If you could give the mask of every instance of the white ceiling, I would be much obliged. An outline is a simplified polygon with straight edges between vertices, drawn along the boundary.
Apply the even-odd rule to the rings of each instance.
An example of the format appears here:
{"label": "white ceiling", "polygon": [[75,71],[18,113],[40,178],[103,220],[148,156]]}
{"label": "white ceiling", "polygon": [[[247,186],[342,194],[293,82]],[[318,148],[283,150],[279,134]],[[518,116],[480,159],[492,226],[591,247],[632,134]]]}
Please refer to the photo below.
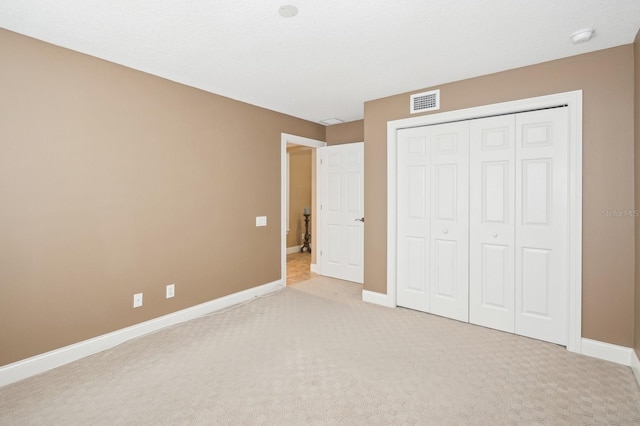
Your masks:
{"label": "white ceiling", "polygon": [[[349,121],[362,118],[365,101],[467,78],[630,43],[640,27],[640,0],[263,0],[0,0],[0,27],[204,90],[312,121],[334,118]],[[588,44],[572,45],[569,34],[586,27],[595,27],[595,36]],[[279,7],[291,3],[299,9],[299,15],[286,19],[278,15]]]}

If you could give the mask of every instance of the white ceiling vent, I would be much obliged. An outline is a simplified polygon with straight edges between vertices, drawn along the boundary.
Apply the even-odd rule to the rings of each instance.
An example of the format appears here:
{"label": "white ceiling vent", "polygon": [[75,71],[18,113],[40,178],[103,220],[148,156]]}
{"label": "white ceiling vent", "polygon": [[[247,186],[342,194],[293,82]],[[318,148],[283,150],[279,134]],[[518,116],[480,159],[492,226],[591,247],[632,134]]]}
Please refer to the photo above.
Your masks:
{"label": "white ceiling vent", "polygon": [[411,95],[410,100],[410,111],[412,114],[422,112],[431,111],[440,109],[440,90],[432,90],[434,91],[425,92]]}

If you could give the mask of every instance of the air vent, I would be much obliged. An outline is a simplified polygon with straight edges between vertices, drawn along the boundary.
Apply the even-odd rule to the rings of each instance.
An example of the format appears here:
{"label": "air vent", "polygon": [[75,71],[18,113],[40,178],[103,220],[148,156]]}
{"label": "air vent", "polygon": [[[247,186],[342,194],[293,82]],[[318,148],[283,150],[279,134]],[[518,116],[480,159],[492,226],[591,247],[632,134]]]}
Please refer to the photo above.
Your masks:
{"label": "air vent", "polygon": [[411,95],[410,102],[410,111],[412,114],[422,112],[431,111],[440,109],[440,90],[436,90],[432,91],[426,92]]}

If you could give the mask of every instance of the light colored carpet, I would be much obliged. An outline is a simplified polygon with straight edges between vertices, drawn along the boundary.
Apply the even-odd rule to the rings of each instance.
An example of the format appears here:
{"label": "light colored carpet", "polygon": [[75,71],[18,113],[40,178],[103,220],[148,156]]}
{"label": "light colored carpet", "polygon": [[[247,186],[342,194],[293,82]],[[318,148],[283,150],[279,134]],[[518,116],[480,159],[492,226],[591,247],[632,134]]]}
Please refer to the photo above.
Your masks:
{"label": "light colored carpet", "polygon": [[157,332],[41,375],[0,388],[0,425],[315,425],[332,424],[357,425],[493,425],[512,424],[623,425],[640,424],[640,392],[630,368],[574,354],[558,346],[400,308],[392,309],[361,302],[361,285],[318,277],[245,305]]}

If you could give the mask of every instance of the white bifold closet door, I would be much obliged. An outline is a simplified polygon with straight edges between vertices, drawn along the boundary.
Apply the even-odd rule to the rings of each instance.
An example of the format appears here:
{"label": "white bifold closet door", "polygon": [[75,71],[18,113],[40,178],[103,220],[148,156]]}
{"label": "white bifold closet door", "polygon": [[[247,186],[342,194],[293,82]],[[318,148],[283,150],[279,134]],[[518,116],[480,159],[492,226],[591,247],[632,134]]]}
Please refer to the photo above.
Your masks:
{"label": "white bifold closet door", "polygon": [[562,345],[567,344],[568,280],[569,249],[568,244],[569,223],[568,218],[569,183],[568,140],[568,109],[564,107],[516,114],[516,187],[515,212],[516,216],[515,311],[515,333],[521,335],[539,339]]}
{"label": "white bifold closet door", "polygon": [[398,199],[398,305],[436,314],[463,321],[468,321],[468,221],[469,125],[465,122],[401,130],[399,136]]}
{"label": "white bifold closet door", "polygon": [[470,122],[470,137],[472,142],[470,148],[470,269],[469,282],[470,306],[469,319],[471,323],[513,333],[515,328],[514,316],[515,306],[515,115],[506,115],[474,120]]}
{"label": "white bifold closet door", "polygon": [[471,122],[470,177],[470,323],[481,325],[559,344],[566,345],[567,329],[568,277],[567,273],[568,255],[567,239],[568,225],[568,156],[566,107],[475,120]]}
{"label": "white bifold closet door", "polygon": [[400,130],[398,134],[398,202],[397,305],[407,307],[559,344],[566,345],[568,300],[568,108],[555,108],[447,124]]}

